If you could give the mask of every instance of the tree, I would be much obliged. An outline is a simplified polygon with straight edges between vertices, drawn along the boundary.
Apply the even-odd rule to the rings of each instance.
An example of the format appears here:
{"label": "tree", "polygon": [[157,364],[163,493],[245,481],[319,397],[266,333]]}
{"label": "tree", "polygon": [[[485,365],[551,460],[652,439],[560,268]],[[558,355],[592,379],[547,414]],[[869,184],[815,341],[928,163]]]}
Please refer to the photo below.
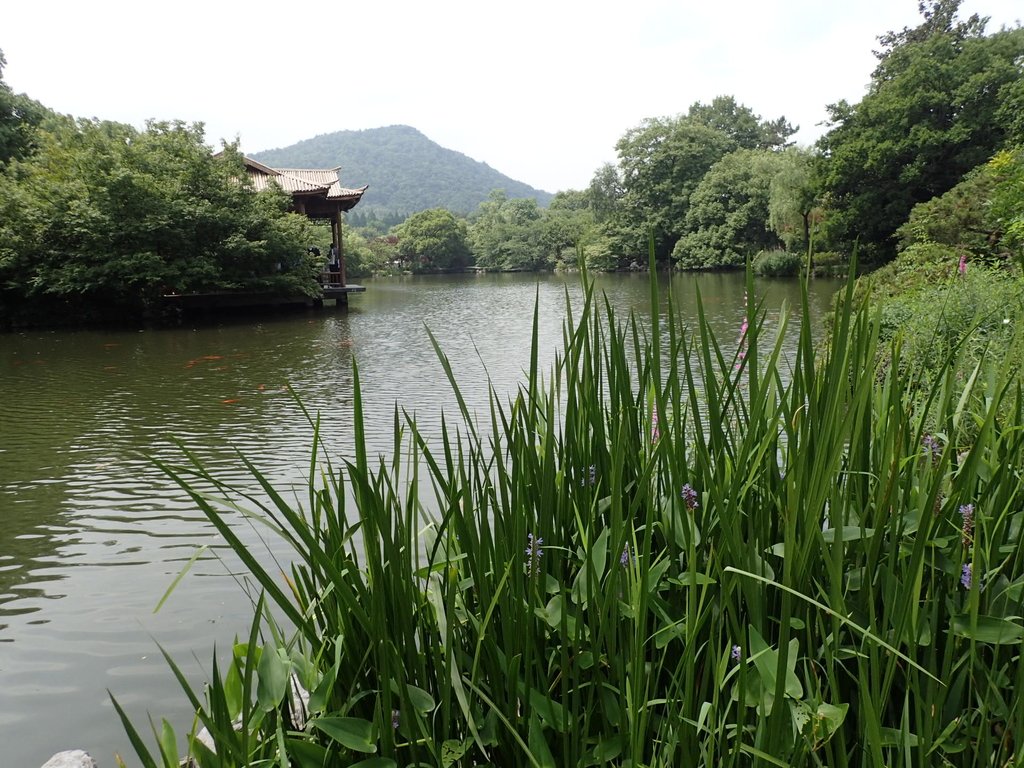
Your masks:
{"label": "tree", "polygon": [[3,69],[6,65],[6,59],[0,49],[0,168],[11,159],[25,158],[35,146],[35,129],[52,113],[42,105],[22,94],[14,94],[12,90],[3,80]]}
{"label": "tree", "polygon": [[848,247],[858,239],[866,257],[885,261],[895,255],[895,230],[905,221],[913,206],[950,190],[964,174],[990,157],[1014,135],[1003,102],[1019,91],[1024,57],[1024,28],[1006,29],[986,37],[984,33],[985,20],[974,17],[963,23],[955,21],[959,0],[942,0],[922,7],[926,21],[916,29],[881,36],[884,46],[867,95],[856,106],[842,102],[828,106],[832,128],[821,140],[820,147],[827,160],[823,182],[834,209],[829,228],[836,239]]}
{"label": "tree", "polygon": [[777,247],[780,243],[778,237],[768,229],[770,184],[784,162],[782,154],[766,150],[740,149],[724,157],[714,165],[702,179],[692,195],[686,221],[687,233],[676,246],[673,257],[681,268],[732,267],[743,265],[747,257],[752,257],[762,250]]}
{"label": "tree", "polygon": [[790,145],[788,139],[797,131],[783,116],[771,121],[764,121],[749,108],[736,102],[734,96],[717,96],[710,104],[694,103],[686,114],[689,119],[719,131],[731,138],[737,148],[778,150]]}
{"label": "tree", "polygon": [[544,268],[550,265],[542,240],[542,215],[535,199],[509,199],[503,190],[493,190],[487,201],[481,203],[469,229],[469,239],[478,266],[487,269],[510,271],[526,271]]}
{"label": "tree", "polygon": [[549,260],[553,262],[559,261],[573,265],[576,261],[577,250],[597,240],[600,236],[592,205],[592,197],[588,191],[567,190],[556,193],[548,208],[542,215],[541,244]]}
{"label": "tree", "polygon": [[811,228],[812,218],[819,199],[819,183],[815,174],[815,156],[810,150],[791,147],[780,153],[778,167],[769,188],[768,225],[784,242],[788,250],[796,252],[807,252],[811,245]]}
{"label": "tree", "polygon": [[795,130],[781,117],[773,121],[763,121],[748,108],[738,104],[731,96],[719,96],[709,104],[694,103],[686,115],[673,118],[653,118],[628,131],[616,145],[623,189],[617,215],[606,228],[611,238],[617,240],[625,258],[646,253],[648,236],[653,236],[657,258],[664,259],[673,253],[676,244],[687,231],[686,222],[691,196],[703,177],[718,160],[737,149],[779,149]]}
{"label": "tree", "polygon": [[[641,125],[628,131],[616,146],[625,191],[615,223],[621,245],[626,249],[621,255],[628,258],[646,254],[648,237],[653,236],[657,258],[666,260],[682,235],[691,195],[703,177],[715,162],[737,146],[734,140],[720,130],[687,118],[672,119],[659,118],[645,120]],[[627,242],[623,235],[632,236],[633,242]]]}
{"label": "tree", "polygon": [[398,238],[398,252],[403,260],[412,264],[413,271],[444,271],[461,270],[471,263],[471,254],[467,240],[467,230],[465,220],[457,219],[448,209],[436,208],[415,213],[394,230]]}
{"label": "tree", "polygon": [[236,148],[228,145],[221,157],[213,157],[204,143],[202,126],[179,123],[151,123],[144,132],[122,124],[94,120],[54,123],[53,130],[39,131],[37,151],[25,160],[14,160],[0,179],[0,209],[6,213],[0,225],[0,281],[10,302],[22,297],[75,299],[85,307],[141,311],[157,302],[163,293],[217,290],[276,291],[315,294],[320,263],[305,250],[314,237],[309,220],[287,212],[291,197],[277,188],[254,194]]}

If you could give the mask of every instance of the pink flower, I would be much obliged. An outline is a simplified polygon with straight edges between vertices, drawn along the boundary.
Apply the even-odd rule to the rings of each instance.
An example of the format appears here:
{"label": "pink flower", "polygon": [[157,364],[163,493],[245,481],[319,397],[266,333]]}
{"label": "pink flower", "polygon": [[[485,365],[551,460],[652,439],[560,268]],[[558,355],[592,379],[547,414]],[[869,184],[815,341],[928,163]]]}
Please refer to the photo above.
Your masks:
{"label": "pink flower", "polygon": [[961,253],[958,266],[958,271],[961,276],[965,276],[967,269],[967,257],[965,253]]}

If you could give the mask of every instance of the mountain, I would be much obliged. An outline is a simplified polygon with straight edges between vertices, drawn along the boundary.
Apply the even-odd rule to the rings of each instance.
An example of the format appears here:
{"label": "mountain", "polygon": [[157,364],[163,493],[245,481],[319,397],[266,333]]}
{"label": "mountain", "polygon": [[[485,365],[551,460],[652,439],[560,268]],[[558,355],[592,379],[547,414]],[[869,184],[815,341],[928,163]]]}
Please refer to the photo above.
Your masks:
{"label": "mountain", "polygon": [[469,214],[496,189],[503,189],[510,198],[535,198],[540,206],[547,206],[553,195],[505,176],[492,168],[459,152],[444,148],[410,126],[395,125],[386,127],[356,131],[346,130],[317,136],[284,148],[266,150],[250,155],[255,159],[272,167],[317,168],[341,167],[342,186],[353,188],[370,185],[359,206],[360,211],[374,210],[405,215],[430,208],[443,207],[459,214]]}

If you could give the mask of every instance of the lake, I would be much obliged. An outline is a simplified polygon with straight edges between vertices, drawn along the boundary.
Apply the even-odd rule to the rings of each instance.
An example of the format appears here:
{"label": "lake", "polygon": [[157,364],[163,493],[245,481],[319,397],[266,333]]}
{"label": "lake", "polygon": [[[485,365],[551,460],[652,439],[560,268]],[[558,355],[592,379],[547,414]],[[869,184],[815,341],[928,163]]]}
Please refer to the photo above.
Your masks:
{"label": "lake", "polygon": [[[392,278],[366,281],[367,293],[352,296],[349,308],[223,321],[215,325],[156,330],[36,331],[0,335],[0,384],[7,403],[0,411],[0,746],[5,765],[36,768],[57,750],[87,749],[102,767],[114,765],[114,751],[137,763],[107,695],[109,689],[147,735],[146,713],[171,720],[179,734],[188,731],[191,713],[157,646],[162,645],[195,681],[202,680],[213,654],[247,632],[252,613],[232,556],[218,549],[215,531],[175,485],[154,466],[153,459],[180,461],[179,441],[198,454],[224,479],[244,479],[235,451],[241,451],[283,488],[302,486],[309,464],[311,429],[288,387],[322,420],[321,435],[332,460],[352,455],[353,358],[359,367],[372,451],[389,449],[395,402],[413,412],[429,434],[443,411],[454,415],[454,399],[427,336],[429,326],[449,357],[471,409],[485,411],[488,379],[499,392],[513,392],[528,366],[533,308],[538,303],[540,346],[547,361],[560,344],[566,293],[578,305],[581,293],[577,276],[518,274]],[[723,344],[734,344],[745,312],[743,276],[734,272],[675,276],[661,290],[673,292],[684,323],[695,319],[695,288],[699,288],[710,321]],[[650,313],[649,283],[646,275],[597,275],[596,284],[620,313]],[[799,309],[799,286],[795,281],[758,279],[757,290],[773,327],[784,301]],[[838,282],[818,279],[811,286],[810,311],[815,320],[825,313]],[[158,611],[153,610],[186,563],[204,545],[211,546]],[[794,311],[786,341],[791,350],[798,330]],[[259,547],[259,533],[254,527],[244,535]],[[270,542],[266,558],[283,553]]]}

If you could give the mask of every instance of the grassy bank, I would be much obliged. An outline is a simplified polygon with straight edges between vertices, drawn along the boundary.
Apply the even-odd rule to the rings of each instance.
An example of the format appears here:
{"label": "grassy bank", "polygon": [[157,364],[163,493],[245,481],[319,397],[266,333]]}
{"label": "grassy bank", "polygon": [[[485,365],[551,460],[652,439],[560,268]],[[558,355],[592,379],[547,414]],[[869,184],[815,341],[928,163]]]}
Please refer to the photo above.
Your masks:
{"label": "grassy bank", "polygon": [[[224,665],[213,665],[205,694],[192,691],[171,661],[217,749],[191,745],[198,765],[366,766],[781,766],[1004,765],[1014,761],[1021,727],[1022,545],[1024,415],[1018,381],[1004,368],[980,365],[966,389],[985,387],[985,397],[952,396],[955,388],[938,378],[926,407],[916,408],[906,396],[914,372],[895,364],[878,369],[879,322],[866,308],[853,308],[852,282],[825,349],[815,349],[805,312],[796,359],[780,359],[782,329],[765,329],[750,279],[745,336],[716,341],[705,322],[684,330],[668,305],[666,319],[619,318],[589,287],[566,321],[563,347],[552,371],[539,370],[536,337],[529,374],[512,400],[492,394],[487,414],[451,413],[441,436],[422,436],[411,416],[395,412],[393,449],[386,459],[366,454],[361,400],[355,402],[355,454],[336,466],[314,448],[307,496],[300,510],[275,491],[250,464],[252,488],[227,488],[194,462],[167,467],[240,555],[261,589],[249,634]],[[240,512],[259,517],[295,547],[294,562],[283,571],[243,547],[232,527]],[[175,736],[166,724],[151,751],[126,720],[144,766],[177,764]],[[291,675],[311,694],[306,705],[288,695]],[[457,392],[457,377],[437,350]]]}

